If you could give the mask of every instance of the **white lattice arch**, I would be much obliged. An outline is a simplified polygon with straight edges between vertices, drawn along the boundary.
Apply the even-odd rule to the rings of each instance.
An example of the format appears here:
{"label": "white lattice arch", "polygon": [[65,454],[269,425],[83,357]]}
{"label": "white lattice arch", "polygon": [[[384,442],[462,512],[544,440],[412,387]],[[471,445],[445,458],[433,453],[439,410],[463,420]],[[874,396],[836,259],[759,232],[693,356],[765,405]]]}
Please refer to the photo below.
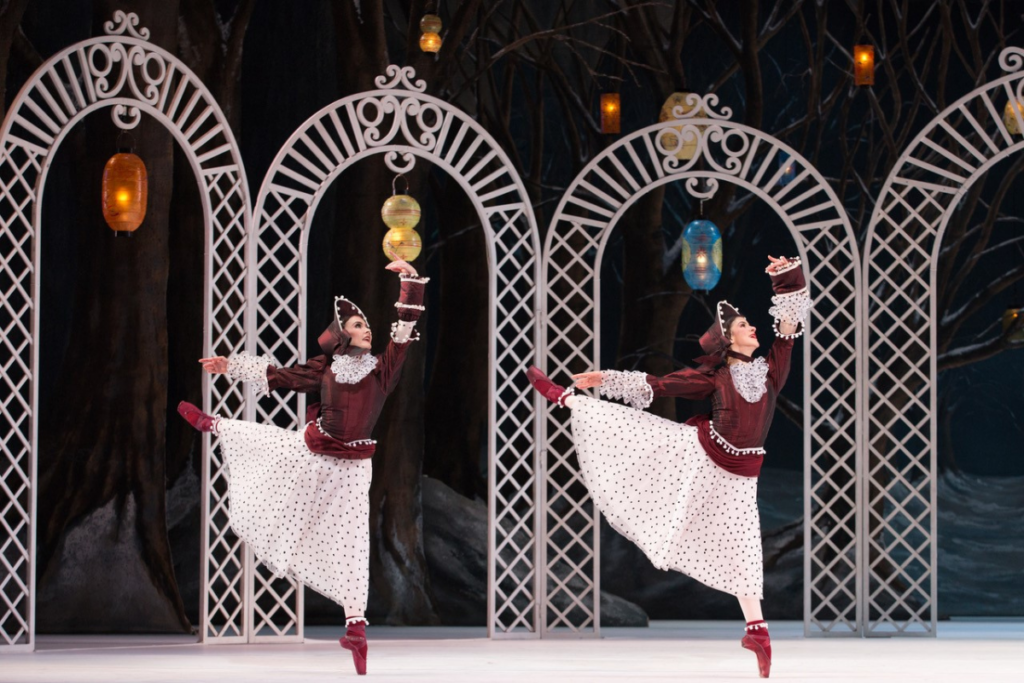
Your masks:
{"label": "white lattice arch", "polygon": [[[106,35],[77,43],[59,52],[38,68],[12,103],[0,134],[0,421],[0,548],[0,650],[34,649],[36,463],[41,250],[39,240],[43,194],[50,165],[63,138],[85,115],[109,107],[115,124],[122,129],[134,128],[145,113],[164,124],[184,151],[198,179],[206,229],[205,252],[204,352],[225,355],[244,349],[244,252],[251,214],[247,183],[238,148],[219,106],[201,81],[174,55],[148,42],[149,30],[138,28],[139,16],[118,11],[105,26]],[[204,553],[202,620],[204,637],[211,634],[207,627],[217,610],[231,609],[210,585],[232,571],[221,552]],[[243,411],[243,397],[240,390],[203,383],[204,408],[237,417]],[[222,503],[207,499],[204,486],[204,520]]]}
{"label": "white lattice arch", "polygon": [[[535,362],[538,334],[535,311],[539,310],[539,237],[530,199],[512,163],[494,140],[477,122],[450,104],[425,94],[425,83],[415,80],[414,70],[393,65],[375,82],[378,88],[338,100],[309,118],[285,143],[267,173],[256,202],[257,249],[250,262],[255,290],[251,294],[250,351],[269,354],[283,365],[303,361],[306,342],[306,268],[308,235],[316,209],[329,185],[354,163],[378,154],[395,173],[411,170],[417,157],[443,169],[458,182],[472,202],[485,229],[490,309],[489,417],[490,509],[488,624],[492,638],[536,634],[536,477],[537,447],[535,398],[525,378],[526,367]],[[258,574],[257,599],[279,608],[280,620],[266,619],[265,627],[279,633],[288,628],[302,638],[301,590]],[[259,420],[297,429],[305,397],[286,394],[263,399],[255,406]]]}
{"label": "white lattice arch", "polygon": [[[546,326],[545,351],[548,368],[557,377],[600,366],[600,266],[607,243],[618,220],[638,198],[655,187],[683,179],[692,196],[711,196],[722,182],[734,183],[757,195],[782,218],[798,246],[816,305],[807,328],[808,351],[804,355],[805,549],[805,632],[809,635],[855,635],[858,631],[857,598],[857,524],[858,360],[859,262],[856,241],[846,213],[825,179],[798,153],[770,135],[730,120],[731,111],[715,112],[716,96],[691,97],[691,114],[676,109],[677,120],[650,126],[623,138],[588,164],[569,188],[553,216],[544,251]],[[578,476],[566,411],[549,407],[541,432],[546,451],[542,558],[547,574],[542,628],[547,632],[599,635],[599,518]],[[692,159],[682,162],[676,155],[685,143],[698,144]],[[784,186],[779,184],[788,166],[796,167],[796,178]],[[698,179],[706,179],[707,190],[699,189]],[[781,154],[788,155],[788,163],[779,163]]]}
{"label": "white lattice arch", "polygon": [[[1009,101],[1024,102],[1024,48],[1005,48],[998,61],[1007,75],[975,89],[942,111],[910,144],[890,172],[871,217],[862,268],[866,291],[863,301],[866,436],[862,456],[864,518],[862,608],[866,635],[936,635],[937,609],[936,483],[937,381],[936,272],[943,234],[961,198],[993,165],[1024,149],[1024,140],[1011,134],[1003,120],[1004,105]],[[1019,130],[1024,130],[1020,108],[1012,109]]]}

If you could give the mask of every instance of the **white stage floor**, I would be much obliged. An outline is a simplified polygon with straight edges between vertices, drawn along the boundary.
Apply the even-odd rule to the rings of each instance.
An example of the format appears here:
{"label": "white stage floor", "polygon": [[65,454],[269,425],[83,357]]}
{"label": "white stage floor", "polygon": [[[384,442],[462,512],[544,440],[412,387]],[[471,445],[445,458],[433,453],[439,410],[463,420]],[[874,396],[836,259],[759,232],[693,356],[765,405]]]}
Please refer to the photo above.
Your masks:
{"label": "white stage floor", "polygon": [[[579,683],[597,681],[758,681],[754,655],[739,647],[740,624],[720,622],[656,622],[648,629],[605,629],[601,640],[489,641],[481,628],[370,628],[369,677],[377,681],[535,683]],[[110,682],[225,683],[275,683],[355,680],[350,655],[338,647],[336,629],[309,628],[305,645],[201,646],[184,637],[154,636],[41,636],[37,653],[0,656],[0,683],[102,683]],[[975,683],[1024,680],[1024,621],[941,623],[938,638],[868,639],[803,639],[801,623],[772,622],[774,661],[771,679],[823,682],[863,681],[867,682],[968,681]]]}

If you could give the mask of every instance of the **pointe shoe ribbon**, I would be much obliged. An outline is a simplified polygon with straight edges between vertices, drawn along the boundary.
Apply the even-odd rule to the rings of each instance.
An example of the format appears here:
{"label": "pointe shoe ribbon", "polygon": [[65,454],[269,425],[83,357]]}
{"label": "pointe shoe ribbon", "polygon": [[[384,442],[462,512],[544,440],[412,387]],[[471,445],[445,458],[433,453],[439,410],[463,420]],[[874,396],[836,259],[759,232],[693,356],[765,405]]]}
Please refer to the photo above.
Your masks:
{"label": "pointe shoe ribbon", "polygon": [[201,432],[208,433],[214,433],[216,429],[218,418],[214,416],[207,415],[195,405],[182,400],[177,407],[177,411],[192,427]]}
{"label": "pointe shoe ribbon", "polygon": [[343,648],[351,651],[355,668],[358,675],[365,675],[367,662],[368,648],[365,632],[365,623],[355,623],[348,626],[345,636],[339,639],[339,643]]}
{"label": "pointe shoe ribbon", "polygon": [[535,366],[531,366],[527,371],[527,377],[531,385],[547,400],[560,406],[564,406],[564,400],[575,393],[572,385],[567,389],[554,383],[541,371]]}

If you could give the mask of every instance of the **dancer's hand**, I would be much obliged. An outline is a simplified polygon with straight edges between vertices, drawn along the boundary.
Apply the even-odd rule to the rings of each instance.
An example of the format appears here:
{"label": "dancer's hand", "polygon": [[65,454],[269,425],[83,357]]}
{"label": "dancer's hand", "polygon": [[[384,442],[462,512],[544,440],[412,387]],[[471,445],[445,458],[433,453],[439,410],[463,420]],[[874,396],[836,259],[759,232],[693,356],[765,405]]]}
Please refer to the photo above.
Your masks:
{"label": "dancer's hand", "polygon": [[211,374],[226,374],[228,370],[228,359],[221,356],[205,358],[199,360],[205,371]]}
{"label": "dancer's hand", "polygon": [[397,253],[389,247],[388,250],[388,255],[394,260],[385,267],[388,270],[413,277],[417,277],[418,273],[413,266],[399,257]]}
{"label": "dancer's hand", "polygon": [[765,271],[769,273],[774,273],[781,268],[785,268],[791,264],[787,257],[775,258],[769,255],[768,257],[770,264]]}
{"label": "dancer's hand", "polygon": [[603,383],[603,373],[599,371],[582,373],[572,376],[575,381],[575,386],[580,389],[586,389],[594,387],[600,387]]}

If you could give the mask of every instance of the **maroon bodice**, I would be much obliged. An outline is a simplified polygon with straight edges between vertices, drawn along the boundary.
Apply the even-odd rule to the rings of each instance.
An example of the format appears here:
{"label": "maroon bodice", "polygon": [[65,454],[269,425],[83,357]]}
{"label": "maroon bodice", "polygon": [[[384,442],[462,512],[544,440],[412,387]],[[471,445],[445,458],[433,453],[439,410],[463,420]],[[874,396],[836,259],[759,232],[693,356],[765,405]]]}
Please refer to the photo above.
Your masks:
{"label": "maroon bodice", "polygon": [[693,417],[686,423],[697,427],[701,444],[715,463],[730,472],[744,476],[758,476],[763,458],[763,448],[774,414],[777,397],[789,373],[794,339],[777,338],[767,357],[768,369],[765,394],[756,402],[750,403],[736,390],[730,368],[725,365],[707,373],[688,368],[662,377],[647,376],[655,397],[680,397],[697,400],[711,398],[712,414]]}
{"label": "maroon bodice", "polygon": [[[310,359],[305,363],[286,368],[267,367],[266,376],[270,390],[283,389],[319,395],[319,401],[311,403],[307,412],[307,425],[304,436],[307,445],[312,452],[341,458],[360,459],[371,457],[375,449],[372,440],[372,433],[387,397],[396,387],[411,340],[401,343],[390,340],[384,353],[377,356],[376,368],[356,383],[339,383],[331,367],[334,357],[344,355],[357,357],[367,351],[350,345],[350,339],[335,320],[318,339],[324,354]],[[421,314],[425,280],[403,277],[398,308],[399,321],[415,322]]]}

